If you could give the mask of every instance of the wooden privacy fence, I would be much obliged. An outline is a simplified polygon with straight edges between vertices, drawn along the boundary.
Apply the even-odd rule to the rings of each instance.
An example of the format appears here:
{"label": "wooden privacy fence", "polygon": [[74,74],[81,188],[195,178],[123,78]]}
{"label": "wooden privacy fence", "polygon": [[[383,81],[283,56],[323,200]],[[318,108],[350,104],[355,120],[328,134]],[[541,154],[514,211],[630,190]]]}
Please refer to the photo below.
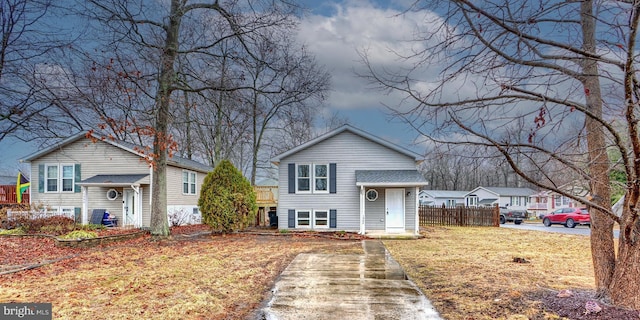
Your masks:
{"label": "wooden privacy fence", "polygon": [[[0,188],[0,204],[17,204],[16,190],[16,186],[1,185]],[[24,203],[28,204],[29,202],[30,196],[28,192],[24,192],[22,196],[22,203]]]}
{"label": "wooden privacy fence", "polygon": [[499,227],[499,210],[497,206],[493,207],[466,207],[462,206],[452,207],[443,207],[425,206],[419,206],[419,220],[420,226],[492,226]]}

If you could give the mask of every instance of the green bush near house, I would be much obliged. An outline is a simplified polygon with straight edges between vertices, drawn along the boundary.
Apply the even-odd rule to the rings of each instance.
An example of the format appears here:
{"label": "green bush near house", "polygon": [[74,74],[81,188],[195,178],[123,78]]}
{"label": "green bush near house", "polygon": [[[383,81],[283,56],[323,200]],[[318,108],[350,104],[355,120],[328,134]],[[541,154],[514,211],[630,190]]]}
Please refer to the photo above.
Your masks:
{"label": "green bush near house", "polygon": [[247,228],[254,219],[257,209],[255,193],[250,183],[242,174],[239,170],[235,168],[231,162],[227,160],[222,160],[213,171],[208,173],[204,180],[201,190],[201,194],[198,203],[202,215],[203,223],[208,225],[214,230],[225,232],[230,232],[240,230]]}
{"label": "green bush near house", "polygon": [[89,239],[96,238],[97,236],[96,232],[80,230],[76,230],[68,233],[59,237],[59,238],[64,239]]}

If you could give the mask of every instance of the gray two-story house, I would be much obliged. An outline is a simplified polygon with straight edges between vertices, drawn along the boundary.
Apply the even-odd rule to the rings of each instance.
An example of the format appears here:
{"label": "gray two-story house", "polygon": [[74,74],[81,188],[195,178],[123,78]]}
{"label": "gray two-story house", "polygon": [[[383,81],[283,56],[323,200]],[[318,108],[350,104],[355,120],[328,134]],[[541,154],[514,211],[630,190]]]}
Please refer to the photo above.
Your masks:
{"label": "gray two-story house", "polygon": [[272,162],[279,167],[279,200],[277,212],[279,229],[300,229],[349,231],[361,233],[418,233],[418,193],[420,187],[427,184],[426,180],[416,169],[416,165],[422,160],[420,155],[348,125],[345,125],[272,158]]}

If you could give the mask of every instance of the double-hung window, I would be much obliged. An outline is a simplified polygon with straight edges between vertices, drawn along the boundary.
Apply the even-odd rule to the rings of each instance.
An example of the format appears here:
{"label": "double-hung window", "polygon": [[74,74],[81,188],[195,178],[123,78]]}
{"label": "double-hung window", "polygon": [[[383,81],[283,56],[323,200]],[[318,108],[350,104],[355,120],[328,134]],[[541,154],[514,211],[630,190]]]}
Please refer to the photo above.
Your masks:
{"label": "double-hung window", "polygon": [[330,183],[329,164],[296,164],[295,181],[296,186],[295,191],[297,193],[330,193]]}
{"label": "double-hung window", "polygon": [[74,190],[74,166],[72,165],[61,165],[62,176],[61,177],[62,185],[62,192],[73,192]]}
{"label": "double-hung window", "polygon": [[46,164],[45,167],[45,188],[46,192],[74,192],[74,178],[75,174],[74,169],[74,165],[56,164]]}
{"label": "double-hung window", "polygon": [[195,172],[184,170],[183,173],[183,194],[194,195],[196,194],[196,177],[197,177]]}
{"label": "double-hung window", "polygon": [[311,165],[307,164],[301,164],[297,166],[296,179],[297,183],[297,192],[304,193],[311,191],[310,187],[311,177]]}
{"label": "double-hung window", "polygon": [[57,164],[55,165],[46,165],[46,186],[45,190],[48,192],[58,192],[58,170],[59,166]]}
{"label": "double-hung window", "polygon": [[314,164],[314,192],[321,193],[328,192],[328,164]]}
{"label": "double-hung window", "polygon": [[311,225],[311,211],[307,210],[300,210],[296,212],[296,227],[309,228]]}
{"label": "double-hung window", "polygon": [[314,212],[314,228],[328,228],[329,224],[329,219],[328,221],[329,216],[327,210],[317,210],[315,211]]}

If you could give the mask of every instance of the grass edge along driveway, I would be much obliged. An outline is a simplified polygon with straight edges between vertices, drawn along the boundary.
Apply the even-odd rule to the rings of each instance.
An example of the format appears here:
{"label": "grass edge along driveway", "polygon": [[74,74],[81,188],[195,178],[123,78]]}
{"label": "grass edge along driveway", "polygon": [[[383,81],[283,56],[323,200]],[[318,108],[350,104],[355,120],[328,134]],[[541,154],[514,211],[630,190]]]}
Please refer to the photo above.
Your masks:
{"label": "grass edge along driveway", "polygon": [[[487,227],[430,227],[422,229],[423,239],[412,241],[384,240],[385,245],[392,255],[403,267],[408,275],[432,302],[445,319],[558,319],[557,315],[543,311],[540,301],[535,300],[541,293],[565,289],[578,290],[595,290],[589,237]],[[516,263],[513,258],[524,258],[528,263]]]}

